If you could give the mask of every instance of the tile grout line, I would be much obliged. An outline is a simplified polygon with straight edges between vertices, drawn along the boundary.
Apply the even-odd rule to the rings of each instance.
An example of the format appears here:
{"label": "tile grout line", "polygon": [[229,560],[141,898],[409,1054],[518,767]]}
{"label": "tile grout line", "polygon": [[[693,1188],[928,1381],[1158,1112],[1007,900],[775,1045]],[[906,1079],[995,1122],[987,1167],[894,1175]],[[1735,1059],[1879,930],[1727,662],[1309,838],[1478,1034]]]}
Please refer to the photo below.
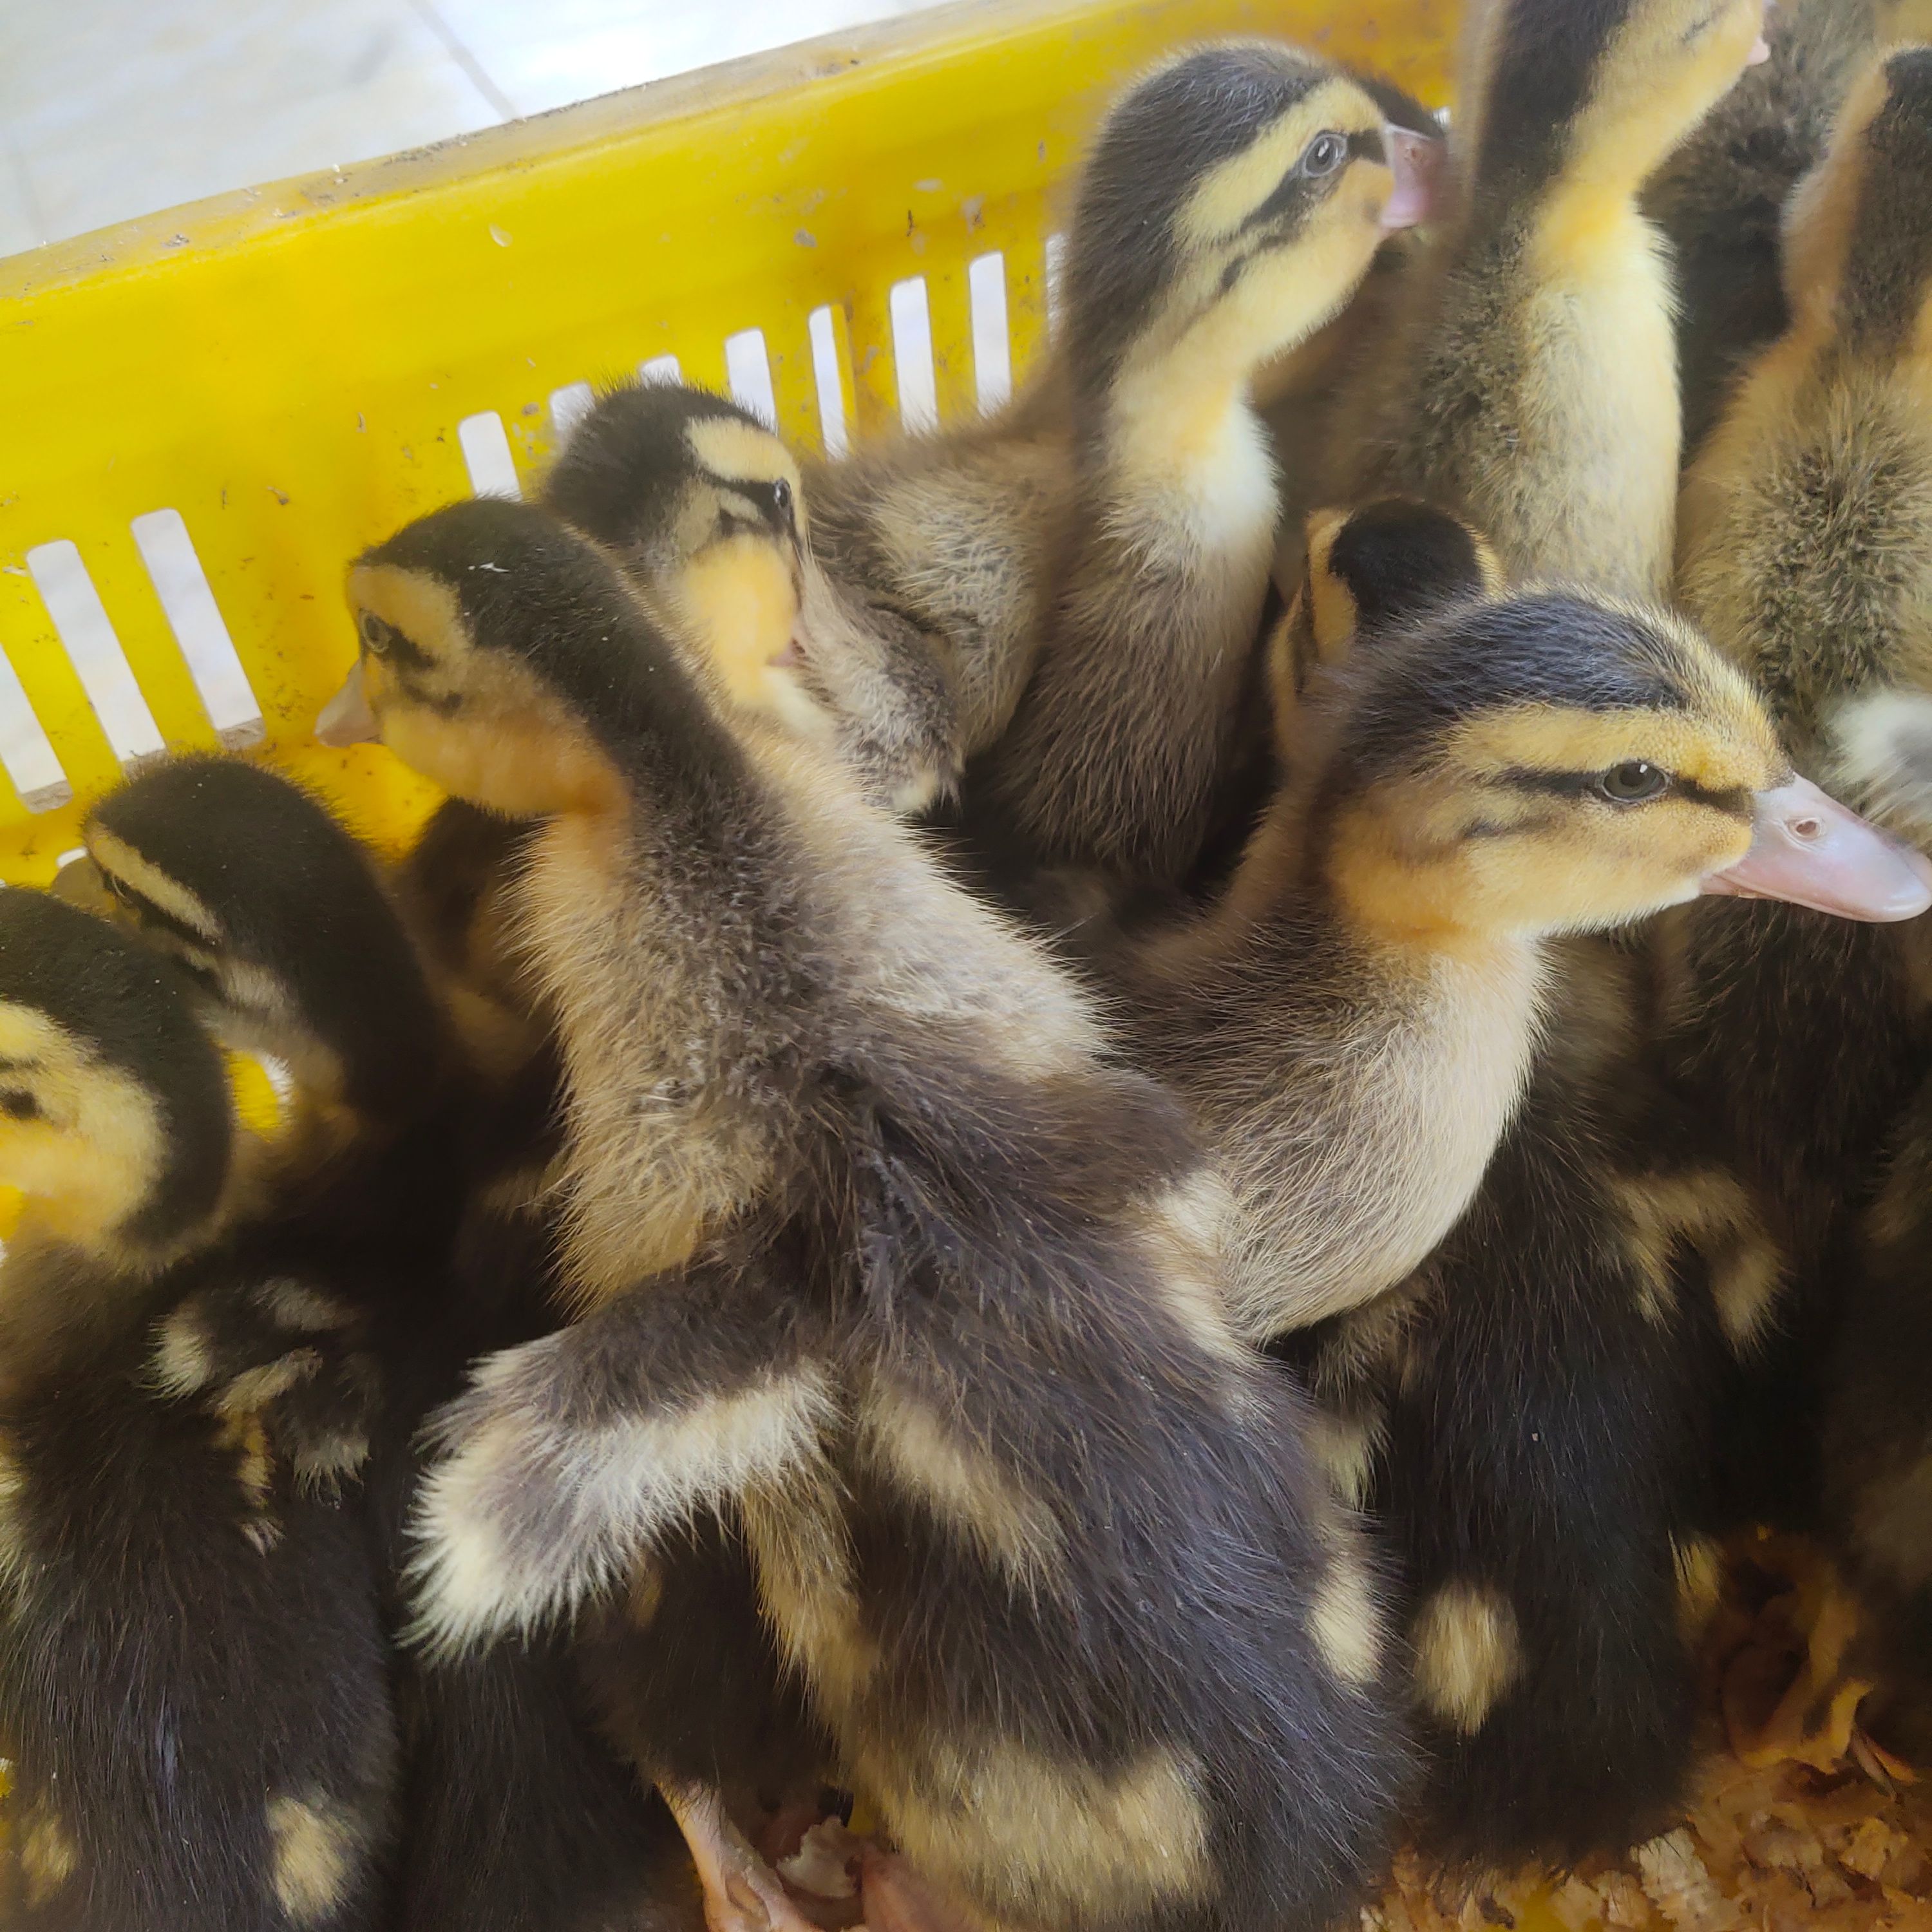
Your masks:
{"label": "tile grout line", "polygon": [[430,0],[410,0],[410,4],[502,119],[509,122],[520,118],[518,109],[498,86]]}

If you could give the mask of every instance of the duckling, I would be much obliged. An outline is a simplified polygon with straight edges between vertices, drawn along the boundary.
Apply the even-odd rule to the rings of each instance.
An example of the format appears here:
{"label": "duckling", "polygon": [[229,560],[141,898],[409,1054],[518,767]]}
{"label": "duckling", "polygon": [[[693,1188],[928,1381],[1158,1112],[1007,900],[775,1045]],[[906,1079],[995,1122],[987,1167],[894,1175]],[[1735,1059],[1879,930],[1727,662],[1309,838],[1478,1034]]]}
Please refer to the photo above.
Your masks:
{"label": "duckling", "polygon": [[[0,1174],[28,1198],[0,1270],[0,1720],[12,1764],[9,1829],[0,1844],[0,1916],[10,1928],[138,1932],[190,1924],[217,1932],[347,1932],[378,1924],[395,1755],[383,1646],[360,1521],[322,1480],[300,1481],[276,1435],[274,1405],[317,1370],[314,1342],[333,1318],[308,1279],[248,1275],[232,1243],[247,1194],[224,1069],[172,968],[116,928],[46,895],[0,892]],[[214,1379],[190,1400],[166,1394],[150,1372],[151,1328],[190,1292],[243,1280],[283,1328],[280,1353],[251,1373]]]}
{"label": "duckling", "polygon": [[[1683,605],[1762,689],[1798,766],[1828,777],[1835,767],[1829,724],[1847,698],[1886,688],[1932,689],[1922,611],[1932,593],[1932,442],[1924,428],[1932,368],[1924,322],[1932,294],[1932,50],[1908,47],[1876,62],[1852,90],[1825,159],[1792,198],[1785,239],[1791,327],[1751,368],[1684,483],[1679,589]],[[1706,1151],[1753,1191],[1788,1264],[1776,1306],[1766,1310],[1730,1402],[1731,1474],[1742,1516],[1803,1522],[1816,1510],[1819,1375],[1845,1284],[1856,1269],[1856,1225],[1872,1198],[1891,1126],[1932,1066],[1932,1014],[1922,992],[1924,944],[1916,929],[1871,932],[1777,906],[1701,908],[1670,937],[1666,1048],[1672,1075],[1707,1127]]]}
{"label": "duckling", "polygon": [[1108,113],[1087,166],[1068,236],[1063,365],[1071,412],[1074,476],[1037,660],[1010,725],[991,754],[983,784],[998,814],[1040,862],[1094,866],[1143,887],[1184,880],[1207,836],[1221,778],[1232,762],[1270,575],[1278,504],[1274,468],[1250,392],[1257,372],[1326,323],[1363,280],[1384,236],[1427,213],[1435,141],[1390,124],[1374,95],[1330,63],[1282,45],[1258,41],[1214,44],[1181,54],[1132,88]]}
{"label": "duckling", "polygon": [[[333,1252],[376,1384],[368,1431],[374,1552],[391,1624],[399,1624],[404,1523],[423,1474],[418,1433],[426,1416],[459,1392],[472,1360],[555,1328],[549,1226],[533,1200],[554,1144],[554,1070],[538,1045],[504,1052],[536,1024],[490,929],[529,828],[472,821],[468,807],[439,808],[406,866],[411,897],[437,941],[446,982],[477,986],[472,1009],[510,1016],[464,1030],[486,1045],[484,1078],[466,1076],[453,1060],[422,964],[368,856],[322,805],[274,773],[232,759],[187,758],[148,770],[100,803],[83,828],[88,850],[110,890],[149,938],[194,968],[219,1022],[290,1066],[297,1106],[336,1114],[326,1144],[282,1163],[293,1217],[244,1250],[271,1273],[284,1253]],[[404,1754],[394,1891],[398,1920],[417,1932],[598,1932],[690,1918],[680,1907],[670,1822],[596,1729],[570,1646],[560,1641],[499,1650],[442,1671],[394,1665]],[[186,1297],[163,1324],[156,1366],[176,1388],[258,1342],[243,1310],[208,1292]]]}
{"label": "duckling", "polygon": [[1482,1870],[1619,1852],[1666,1827],[1681,1802],[1693,1740],[1694,1647],[1714,1602],[1718,1568],[1702,1480],[1711,1445],[1698,1381],[1706,1348],[1700,1255],[1709,1249],[1730,1285],[1768,1264],[1750,1224],[1707,1179],[1658,1165],[1660,1124],[1628,952],[1574,944],[1561,950],[1548,1022],[1520,1104],[1466,1214],[1414,1276],[1366,1306],[1274,1344],[1311,1382],[1332,1474],[1382,1527],[1398,1576],[1418,1722],[1430,1761],[1414,1826],[1420,1849],[1457,1869]]}
{"label": "duckling", "polygon": [[951,646],[875,596],[831,580],[812,555],[803,475],[784,443],[747,411],[710,392],[671,385],[632,385],[609,392],[574,429],[546,482],[544,497],[567,521],[611,550],[642,592],[676,604],[682,622],[724,639],[743,628],[764,567],[788,578],[761,594],[800,605],[800,622],[772,658],[739,663],[728,649],[711,653],[736,701],[766,709],[803,730],[842,733],[842,756],[894,810],[915,814],[956,793],[965,754],[964,723]]}
{"label": "duckling", "polygon": [[[1466,1210],[1419,1270],[1358,1308],[1274,1339],[1270,1350],[1308,1376],[1321,1415],[1316,1441],[1345,1500],[1372,1511],[1396,1560],[1419,1724],[1432,1760],[1414,1824],[1422,1846],[1456,1868],[1486,1869],[1624,1850],[1670,1815],[1689,1760],[1693,1712],[1690,1644],[1716,1574],[1700,1484],[1707,1444],[1692,1392],[1706,1350],[1704,1302],[1682,1247],[1702,1244],[1725,1271],[1710,1299],[1767,1265],[1710,1178],[1676,1166],[1644,1054],[1632,958],[1596,942],[1557,941],[1549,949],[1526,1089]],[[1297,652],[1278,650],[1276,676],[1292,756],[1299,704],[1360,648],[1372,662],[1430,613],[1499,608],[1501,570],[1480,537],[1445,513],[1400,501],[1312,518]],[[1565,659],[1559,631],[1541,671],[1543,706],[1562,695]],[[1569,675],[1580,689],[1594,681],[1594,653],[1571,644]],[[1706,699],[1719,740],[1750,722]],[[1708,647],[1672,640],[1694,666]]]}
{"label": "duckling", "polygon": [[1313,510],[1304,520],[1304,559],[1294,572],[1299,588],[1269,637],[1266,655],[1277,748],[1286,754],[1296,712],[1319,670],[1342,663],[1360,632],[1378,635],[1445,602],[1502,595],[1505,583],[1500,561],[1485,538],[1457,518],[1413,500],[1393,497],[1348,511],[1334,508]]}
{"label": "duckling", "polygon": [[[1352,1528],[1302,1457],[1294,1394],[1237,1342],[1220,1311],[1211,1182],[1172,1106],[1146,1081],[1111,1065],[1090,1003],[1038,947],[944,877],[919,844],[807,743],[718,710],[600,555],[534,506],[478,500],[434,512],[366,555],[351,579],[364,653],[337,716],[365,705],[393,752],[493,810],[552,814],[531,854],[524,915],[560,1016],[572,1108],[566,1262],[582,1314],[562,1334],[495,1359],[449,1415],[421,1520],[422,1632],[438,1648],[466,1648],[618,1594],[646,1617],[675,1524],[734,1505],[752,1552],[761,1605],[858,1792],[944,1906],[1016,1926],[1327,1924],[1378,1867],[1404,1754],[1387,1700],[1373,1581]],[[727,1856],[715,1807],[686,1820],[718,1888],[757,1882]],[[714,1894],[720,1923],[757,1916]]]}
{"label": "duckling", "polygon": [[1363,386],[1339,422],[1334,496],[1351,502],[1394,490],[1441,502],[1485,532],[1513,574],[1568,580],[1622,595],[1660,598],[1669,591],[1681,436],[1670,268],[1662,239],[1637,206],[1644,184],[1760,52],[1763,0],[1499,0],[1472,12],[1457,93],[1458,191],[1391,339],[1366,364]]}
{"label": "duckling", "polygon": [[1872,916],[1904,916],[1932,902],[1925,878],[1888,842],[1790,770],[1762,706],[1742,679],[1685,626],[1660,613],[1545,591],[1466,601],[1482,587],[1474,553],[1444,552],[1454,601],[1351,656],[1327,702],[1304,706],[1287,753],[1288,782],[1217,906],[1150,942],[1129,964],[1146,1064],[1187,1100],[1228,1178],[1240,1212],[1232,1283],[1240,1322],[1258,1340],[1331,1315],[1384,1292],[1422,1263],[1462,1213],[1518,1104],[1546,1010],[1554,935],[1614,928],[1703,892],[1761,891]]}
{"label": "duckling", "polygon": [[[1932,1466],[1932,1416],[1925,1396],[1932,1361],[1927,1182],[1932,1165],[1932,1078],[1922,1081],[1891,1132],[1876,1198],[1861,1222],[1856,1264],[1836,1274],[1836,1331],[1823,1381],[1820,1456],[1823,1528],[1861,1592],[1864,1615],[1846,1670],[1874,1684],[1859,1717],[1880,1744],[1912,1763],[1932,1757],[1932,1548],[1924,1500]],[[1882,688],[1854,696],[1833,710],[1824,728],[1830,768],[1893,828],[1922,841],[1932,836],[1932,694]]]}
{"label": "duckling", "polygon": [[1840,104],[1882,40],[1876,0],[1780,0],[1767,12],[1765,34],[1771,58],[1749,70],[1652,179],[1643,197],[1643,211],[1669,239],[1678,284],[1677,338],[1685,461],[1693,459],[1723,409],[1729,390],[1742,369],[1786,329],[1790,319],[1782,282],[1780,229],[1784,206],[1798,180],[1822,158]]}

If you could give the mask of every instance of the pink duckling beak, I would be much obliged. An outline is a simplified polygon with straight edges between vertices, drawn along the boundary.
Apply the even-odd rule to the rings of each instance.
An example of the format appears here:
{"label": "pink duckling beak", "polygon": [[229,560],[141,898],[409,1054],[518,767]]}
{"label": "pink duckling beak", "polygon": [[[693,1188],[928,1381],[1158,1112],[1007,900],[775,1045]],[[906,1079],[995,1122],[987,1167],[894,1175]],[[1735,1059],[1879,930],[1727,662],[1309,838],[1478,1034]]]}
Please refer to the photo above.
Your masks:
{"label": "pink duckling beak", "polygon": [[1932,907],[1932,866],[1922,854],[1894,839],[1802,778],[1795,777],[1786,784],[1756,794],[1754,840],[1742,860],[1702,881],[1703,892],[1784,901],[1840,917],[1869,922],[1891,922],[1914,918]]}
{"label": "pink duckling beak", "polygon": [[362,664],[359,660],[350,671],[340,688],[317,717],[315,734],[320,743],[333,747],[344,747],[380,740],[380,727],[365,694]]}
{"label": "pink duckling beak", "polygon": [[1385,123],[1382,136],[1395,182],[1379,220],[1383,230],[1392,232],[1426,223],[1439,208],[1447,145],[1442,140]]}

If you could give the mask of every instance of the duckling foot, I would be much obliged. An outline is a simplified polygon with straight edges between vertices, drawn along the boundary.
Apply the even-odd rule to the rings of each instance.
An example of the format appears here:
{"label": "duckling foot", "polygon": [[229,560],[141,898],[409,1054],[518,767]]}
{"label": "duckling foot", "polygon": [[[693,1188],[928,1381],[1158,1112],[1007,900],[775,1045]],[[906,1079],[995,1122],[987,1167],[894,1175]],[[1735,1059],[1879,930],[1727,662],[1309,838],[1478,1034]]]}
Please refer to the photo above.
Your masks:
{"label": "duckling foot", "polygon": [[760,1856],[726,1812],[718,1792],[706,1785],[664,1783],[659,1788],[690,1850],[703,1892],[708,1932],[819,1932],[819,1929],[791,1900],[776,1872]]}
{"label": "duckling foot", "polygon": [[867,1841],[861,1853],[861,1888],[865,1910],[865,1932],[987,1932],[984,1924],[970,1912],[946,1900],[924,1880],[904,1857]]}

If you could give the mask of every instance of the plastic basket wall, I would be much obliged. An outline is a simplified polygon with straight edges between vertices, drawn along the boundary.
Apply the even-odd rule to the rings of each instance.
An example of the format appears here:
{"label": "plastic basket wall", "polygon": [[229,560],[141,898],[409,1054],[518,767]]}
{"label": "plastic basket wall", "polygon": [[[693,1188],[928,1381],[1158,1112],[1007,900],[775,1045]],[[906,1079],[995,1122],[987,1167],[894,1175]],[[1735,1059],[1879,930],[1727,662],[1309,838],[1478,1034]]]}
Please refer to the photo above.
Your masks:
{"label": "plastic basket wall", "polygon": [[1276,34],[1369,63],[1439,100],[1453,9],[1448,0],[1146,0],[1135,4],[1028,5],[963,5],[616,95],[436,148],[214,200],[0,263],[0,880],[44,882],[76,839],[80,812],[130,765],[163,749],[249,745],[326,790],[380,843],[400,838],[430,800],[379,747],[332,753],[312,742],[312,721],[353,656],[340,586],[347,558],[412,515],[472,490],[514,490],[537,470],[595,383],[643,368],[730,389],[802,445],[838,448],[887,430],[956,421],[1000,401],[1040,349],[1053,304],[1056,192],[1108,94],[1153,56],[1189,39],[1228,33]]}

